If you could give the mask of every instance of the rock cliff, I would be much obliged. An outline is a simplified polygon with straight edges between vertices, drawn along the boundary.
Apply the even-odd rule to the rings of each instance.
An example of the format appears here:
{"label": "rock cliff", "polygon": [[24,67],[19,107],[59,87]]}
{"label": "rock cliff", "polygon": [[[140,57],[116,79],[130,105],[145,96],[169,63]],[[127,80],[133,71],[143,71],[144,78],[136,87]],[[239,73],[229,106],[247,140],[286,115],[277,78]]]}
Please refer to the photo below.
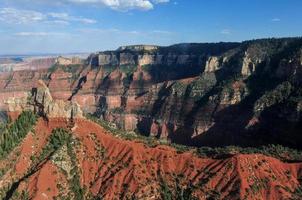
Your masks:
{"label": "rock cliff", "polygon": [[48,87],[47,87],[43,81],[39,80],[36,84],[36,87],[32,88],[31,92],[25,93],[23,97],[10,97],[6,102],[8,109],[8,113],[20,113],[25,110],[32,110],[48,119],[49,118],[64,118],[69,119],[82,118],[83,116],[82,111],[79,105],[75,102],[70,102],[72,101],[67,102],[63,100],[54,100],[52,97]]}
{"label": "rock cliff", "polygon": [[59,65],[71,65],[78,64],[82,64],[83,60],[78,57],[65,58],[65,57],[60,56],[56,58],[55,63]]}
{"label": "rock cliff", "polygon": [[139,46],[122,47],[114,51],[108,51],[91,54],[84,64],[74,65],[55,66],[49,70],[24,71],[0,74],[0,109],[5,110],[7,106],[2,103],[10,97],[26,97],[25,92],[31,90],[37,80],[42,79],[48,87],[54,99],[78,102],[84,113],[92,113],[101,118],[114,123],[119,127],[128,130],[134,130],[144,135],[168,139],[174,142],[199,146],[206,145],[230,145],[235,144],[245,146],[276,143],[294,147],[300,147],[299,143],[302,139],[301,131],[302,79],[302,38],[285,38],[283,39],[269,39],[249,41],[237,43],[191,44],[180,44],[167,47],[149,46]]}

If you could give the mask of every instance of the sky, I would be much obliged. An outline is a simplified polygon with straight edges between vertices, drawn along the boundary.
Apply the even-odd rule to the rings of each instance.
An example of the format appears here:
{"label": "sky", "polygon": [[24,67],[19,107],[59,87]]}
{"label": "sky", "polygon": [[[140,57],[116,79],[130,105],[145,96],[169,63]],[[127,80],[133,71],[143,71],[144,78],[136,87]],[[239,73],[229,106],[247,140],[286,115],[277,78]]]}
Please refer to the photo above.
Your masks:
{"label": "sky", "polygon": [[106,50],[112,50],[124,45],[145,44],[152,44],[165,46],[178,43],[201,42],[240,41],[261,38],[302,36],[302,0],[0,0],[0,55],[9,54],[30,54],[95,52]]}

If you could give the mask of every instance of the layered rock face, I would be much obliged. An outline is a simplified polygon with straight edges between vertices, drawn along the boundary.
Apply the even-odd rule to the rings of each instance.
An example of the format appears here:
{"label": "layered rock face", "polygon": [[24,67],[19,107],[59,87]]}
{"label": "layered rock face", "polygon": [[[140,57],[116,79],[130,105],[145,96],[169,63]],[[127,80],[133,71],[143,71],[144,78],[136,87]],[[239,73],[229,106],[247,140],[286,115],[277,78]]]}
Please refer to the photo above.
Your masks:
{"label": "layered rock face", "polygon": [[[241,43],[193,44],[183,44],[166,47],[150,46],[138,46],[122,47],[115,51],[109,51],[92,54],[83,65],[75,65],[58,66],[49,71],[45,70],[8,73],[0,75],[0,94],[1,102],[11,96],[20,97],[31,88],[35,80],[43,79],[49,88],[52,95],[55,99],[78,101],[85,113],[94,113],[99,117],[115,123],[121,128],[128,130],[136,130],[142,134],[168,139],[174,142],[199,146],[204,145],[257,145],[271,143],[278,143],[298,148],[302,137],[300,133],[301,128],[302,76],[301,56],[302,42],[301,38],[286,38],[249,41]],[[5,109],[5,105],[1,103],[0,108]]]}
{"label": "layered rock face", "polygon": [[78,103],[69,101],[68,102],[61,100],[54,100],[51,95],[49,90],[42,80],[40,80],[36,83],[36,87],[32,88],[31,92],[25,93],[23,97],[11,97],[5,102],[8,107],[8,113],[20,113],[25,110],[32,110],[38,113],[48,119],[51,118],[63,118],[70,119],[79,118],[83,118],[83,113]]}
{"label": "layered rock face", "polygon": [[65,58],[61,56],[60,55],[57,59],[56,57],[56,63],[60,65],[71,65],[78,64],[82,64],[83,61],[79,57]]}

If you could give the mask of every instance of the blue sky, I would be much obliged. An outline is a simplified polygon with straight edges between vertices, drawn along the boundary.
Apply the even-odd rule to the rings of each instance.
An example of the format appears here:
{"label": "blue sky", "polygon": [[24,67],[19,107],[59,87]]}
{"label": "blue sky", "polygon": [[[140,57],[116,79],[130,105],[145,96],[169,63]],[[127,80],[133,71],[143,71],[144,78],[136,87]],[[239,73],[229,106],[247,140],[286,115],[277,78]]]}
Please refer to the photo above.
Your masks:
{"label": "blue sky", "polygon": [[186,42],[207,42],[230,41],[240,41],[258,38],[277,37],[302,36],[302,0],[296,0],[0,0],[0,54],[60,53],[85,52],[93,52],[102,50],[115,49],[119,46],[134,44],[148,44],[167,45]]}

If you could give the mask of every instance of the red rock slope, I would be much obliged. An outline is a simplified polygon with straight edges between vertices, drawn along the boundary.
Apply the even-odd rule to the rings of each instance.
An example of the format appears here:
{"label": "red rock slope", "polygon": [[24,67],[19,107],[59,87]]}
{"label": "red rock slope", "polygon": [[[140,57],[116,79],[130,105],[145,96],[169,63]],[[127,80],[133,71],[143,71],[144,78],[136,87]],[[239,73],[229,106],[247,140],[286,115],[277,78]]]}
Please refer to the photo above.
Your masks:
{"label": "red rock slope", "polygon": [[[150,147],[140,142],[123,140],[112,135],[96,123],[83,119],[77,120],[71,130],[75,141],[72,145],[75,157],[71,160],[67,155],[67,151],[65,146],[54,153],[50,159],[40,164],[33,173],[28,174],[33,162],[39,155],[53,129],[59,127],[67,127],[67,121],[63,119],[52,119],[47,123],[40,118],[34,131],[26,136],[21,145],[12,152],[8,159],[0,163],[1,169],[7,169],[0,180],[1,191],[8,191],[25,195],[35,200],[48,199],[63,199],[66,195],[73,199],[92,199],[96,196],[106,199],[170,199],[176,199],[181,196],[194,199],[250,199],[289,199],[294,198],[293,194],[299,186],[299,178],[301,178],[302,164],[294,163],[284,163],[274,158],[261,155],[235,155],[222,159],[201,158],[190,152],[180,153],[172,147],[164,146]],[[76,189],[70,174],[76,165],[78,185],[82,192],[82,196],[73,194]],[[13,182],[18,183],[16,187],[10,186]]]}

